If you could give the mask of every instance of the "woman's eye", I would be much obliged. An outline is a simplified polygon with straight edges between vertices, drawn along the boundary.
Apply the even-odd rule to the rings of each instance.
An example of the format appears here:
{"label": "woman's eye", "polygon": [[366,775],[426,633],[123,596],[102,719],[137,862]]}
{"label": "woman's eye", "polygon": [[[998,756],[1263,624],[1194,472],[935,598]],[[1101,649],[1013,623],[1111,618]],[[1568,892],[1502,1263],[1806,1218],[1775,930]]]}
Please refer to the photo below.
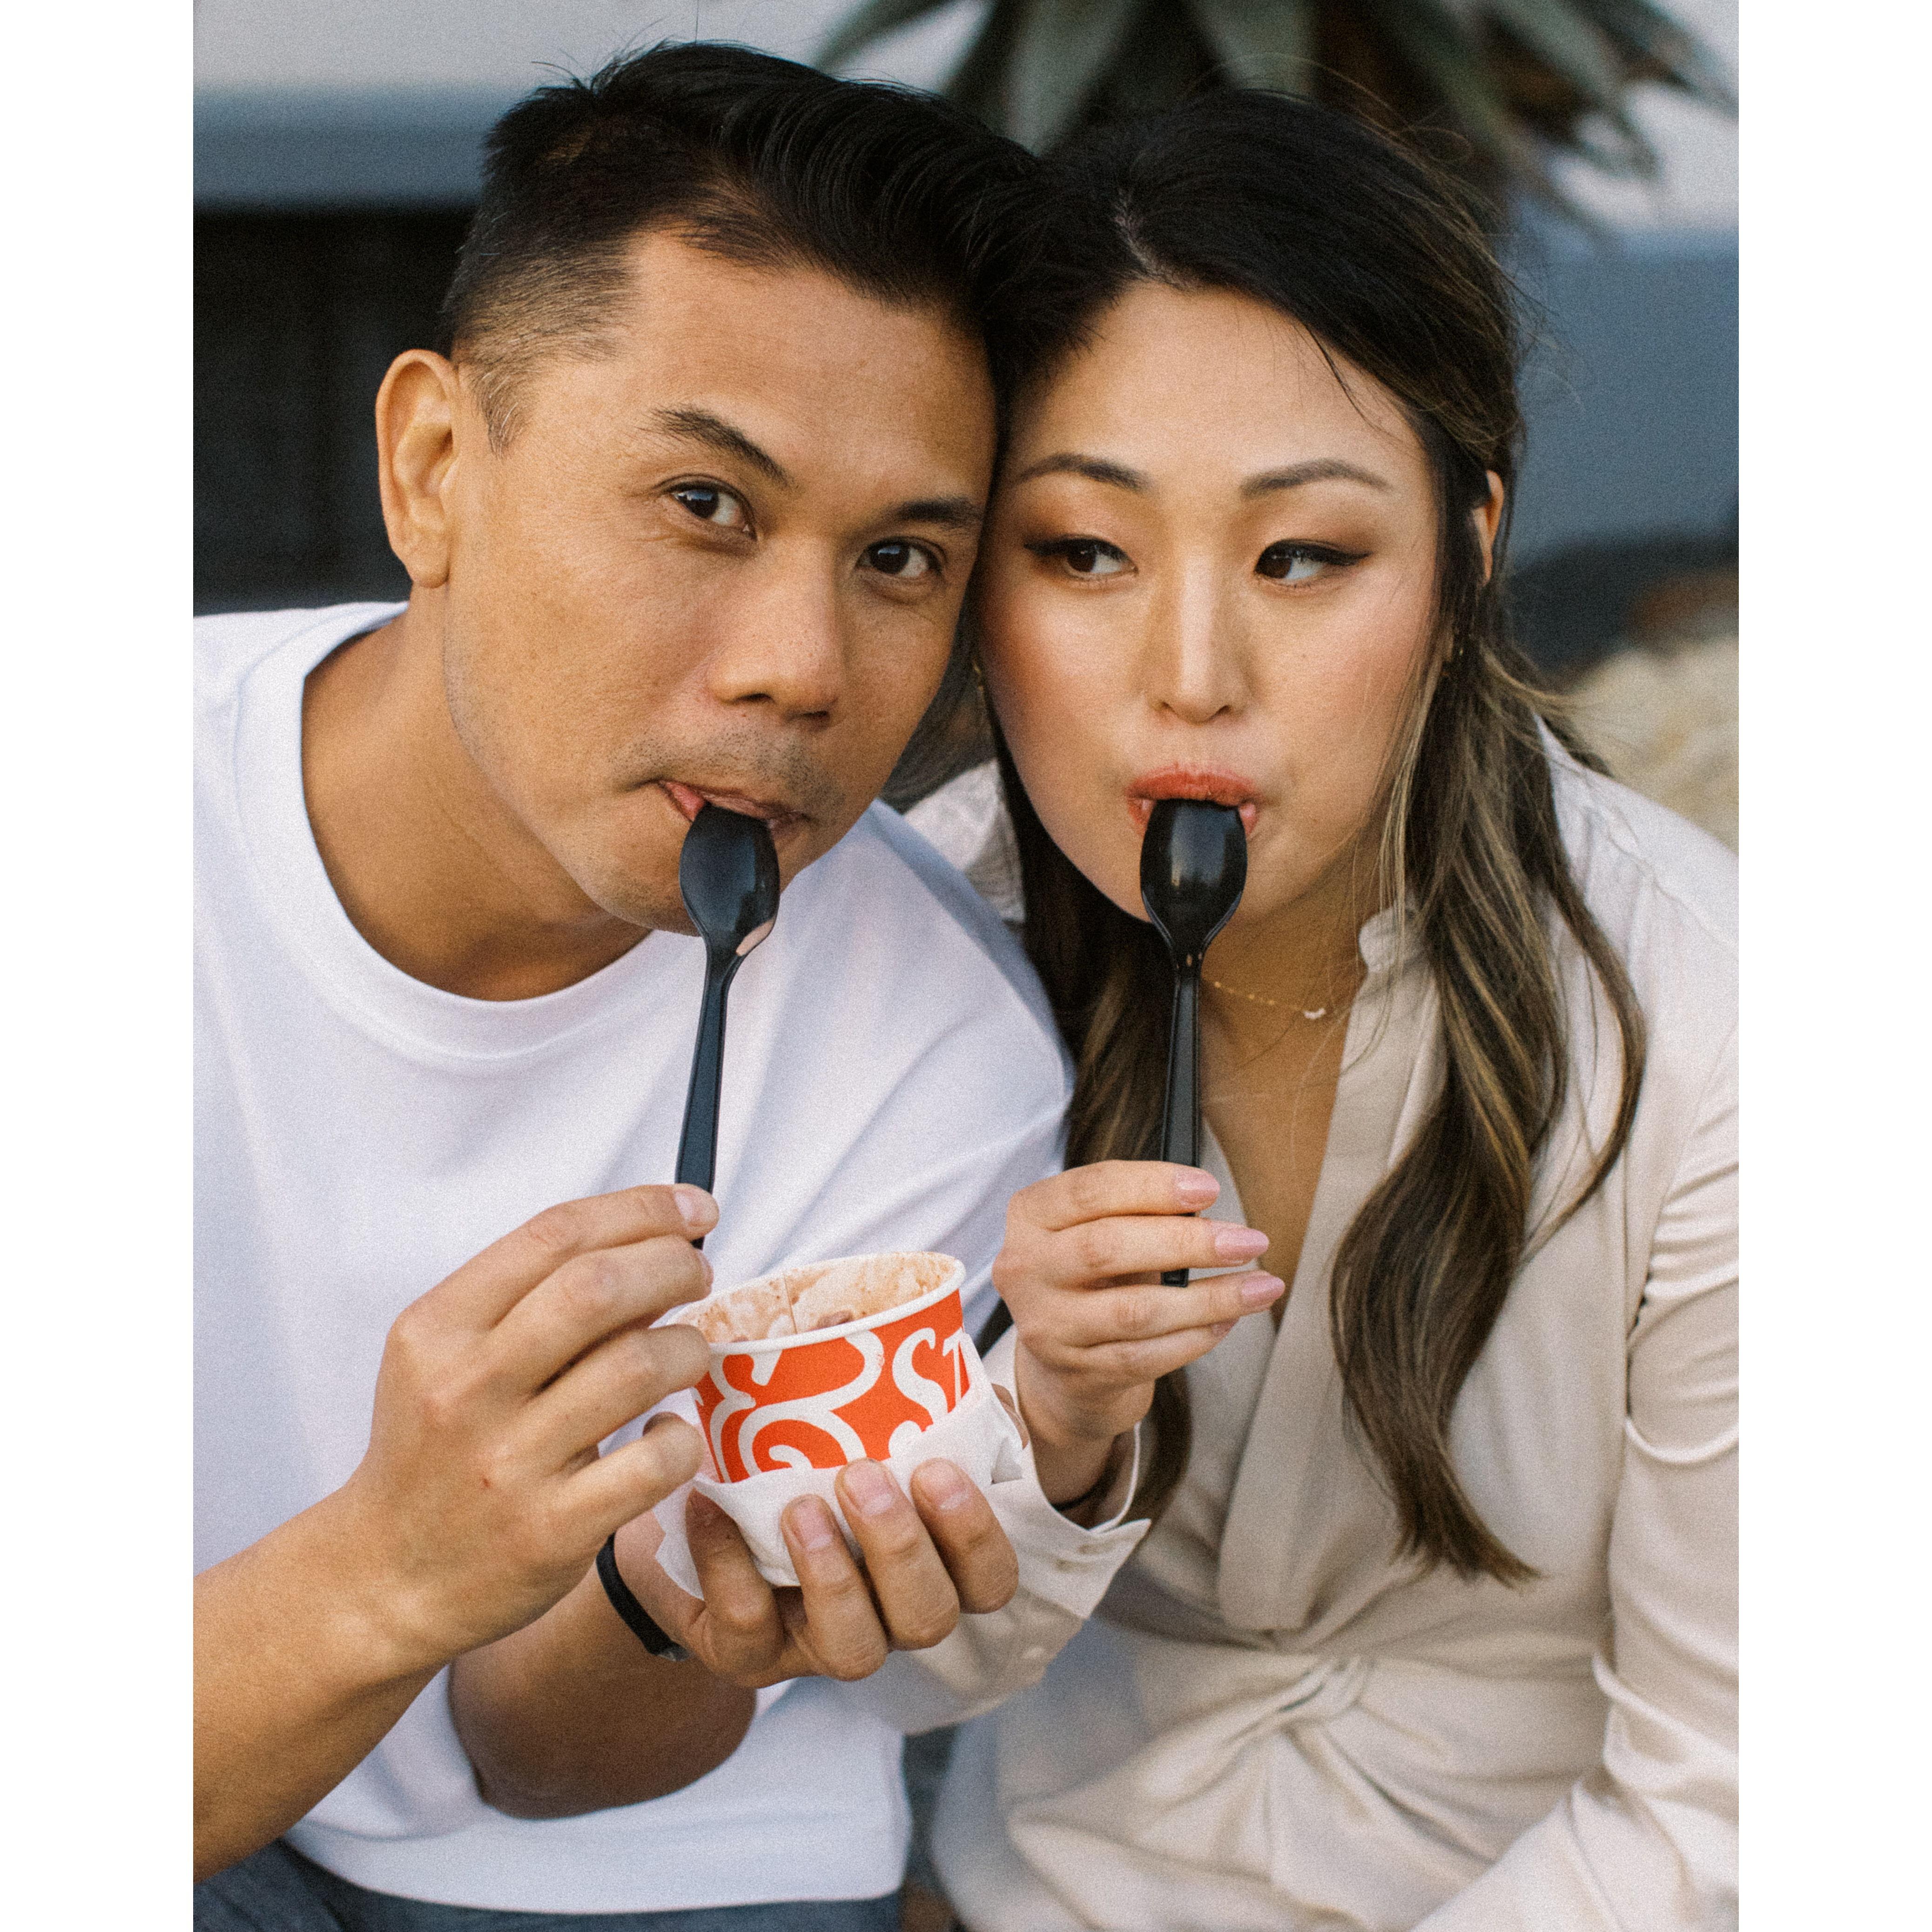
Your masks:
{"label": "woman's eye", "polygon": [[1336,566],[1358,560],[1358,555],[1307,544],[1283,542],[1272,545],[1263,551],[1256,565],[1257,574],[1273,580],[1291,584],[1311,581]]}
{"label": "woman's eye", "polygon": [[748,527],[748,514],[742,500],[730,492],[715,486],[689,485],[680,487],[670,492],[674,500],[698,519],[718,527],[740,530]]}
{"label": "woman's eye", "polygon": [[1112,544],[1100,539],[1069,538],[1027,546],[1038,556],[1059,561],[1072,574],[1092,578],[1108,577],[1123,572],[1130,567],[1125,554]]}
{"label": "woman's eye", "polygon": [[871,545],[862,555],[866,567],[901,582],[917,582],[937,574],[938,564],[932,553],[923,546],[902,540],[890,540]]}

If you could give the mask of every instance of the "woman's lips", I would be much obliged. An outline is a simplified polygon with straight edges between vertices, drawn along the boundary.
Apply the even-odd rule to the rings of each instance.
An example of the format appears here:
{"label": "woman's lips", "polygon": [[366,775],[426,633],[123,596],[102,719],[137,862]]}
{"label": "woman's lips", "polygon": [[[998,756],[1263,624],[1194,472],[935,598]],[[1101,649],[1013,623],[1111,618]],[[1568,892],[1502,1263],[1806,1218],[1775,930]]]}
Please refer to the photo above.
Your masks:
{"label": "woman's lips", "polygon": [[781,804],[757,800],[741,794],[695,788],[672,779],[662,778],[657,782],[688,822],[693,820],[706,803],[764,821],[775,837],[802,822],[802,815]]}
{"label": "woman's lips", "polygon": [[1126,802],[1137,830],[1144,835],[1155,802],[1166,799],[1198,800],[1238,808],[1245,832],[1252,837],[1258,809],[1253,782],[1239,774],[1220,768],[1175,766],[1150,773],[1131,782],[1126,788]]}

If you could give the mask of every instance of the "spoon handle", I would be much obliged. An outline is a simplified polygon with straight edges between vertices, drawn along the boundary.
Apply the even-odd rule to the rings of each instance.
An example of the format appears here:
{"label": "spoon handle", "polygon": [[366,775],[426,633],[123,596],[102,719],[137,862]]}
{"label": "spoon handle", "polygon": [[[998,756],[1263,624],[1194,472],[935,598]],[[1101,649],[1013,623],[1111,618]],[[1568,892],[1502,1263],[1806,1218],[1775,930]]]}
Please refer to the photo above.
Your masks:
{"label": "spoon handle", "polygon": [[[693,1057],[676,1172],[677,1183],[697,1185],[710,1192],[713,1185],[719,1114],[727,1002],[730,984],[741,961],[738,956],[708,953],[699,1028]],[[693,1244],[702,1247],[701,1236]]]}
{"label": "spoon handle", "polygon": [[[1176,963],[1160,1156],[1165,1160],[1190,1166],[1198,1163],[1199,1136],[1199,961]],[[1190,1271],[1184,1268],[1165,1271],[1160,1277],[1164,1286],[1186,1285]]]}

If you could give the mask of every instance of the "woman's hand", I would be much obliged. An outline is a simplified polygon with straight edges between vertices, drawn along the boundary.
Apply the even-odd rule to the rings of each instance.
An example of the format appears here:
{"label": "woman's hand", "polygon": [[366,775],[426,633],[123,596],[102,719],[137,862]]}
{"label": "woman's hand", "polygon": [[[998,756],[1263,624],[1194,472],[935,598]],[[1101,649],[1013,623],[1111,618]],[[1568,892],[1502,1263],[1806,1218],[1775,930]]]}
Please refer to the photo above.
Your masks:
{"label": "woman's hand", "polygon": [[1058,1503],[1082,1496],[1101,1477],[1112,1443],[1147,1414],[1156,1380],[1212,1348],[1240,1317],[1268,1306],[1284,1292],[1284,1282],[1268,1274],[1240,1272],[1176,1287],[1160,1286],[1159,1274],[1174,1268],[1223,1268],[1256,1258],[1268,1245],[1260,1232],[1197,1216],[1219,1194],[1219,1184],[1201,1170],[1166,1162],[1112,1161],[1074,1168],[1022,1190],[1010,1203],[1005,1243],[993,1268],[992,1281],[1011,1312],[1018,1336],[1016,1388],[1046,1494]]}

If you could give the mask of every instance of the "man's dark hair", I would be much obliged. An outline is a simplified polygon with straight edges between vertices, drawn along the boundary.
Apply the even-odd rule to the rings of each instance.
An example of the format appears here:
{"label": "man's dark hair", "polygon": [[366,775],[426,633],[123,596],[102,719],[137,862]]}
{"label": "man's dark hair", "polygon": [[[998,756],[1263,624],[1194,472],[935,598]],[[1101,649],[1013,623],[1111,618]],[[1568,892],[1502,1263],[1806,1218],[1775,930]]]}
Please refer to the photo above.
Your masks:
{"label": "man's dark hair", "polygon": [[815,268],[890,304],[937,308],[985,340],[996,387],[1015,358],[1007,305],[1014,218],[1035,175],[1031,157],[940,100],[888,85],[848,82],[743,47],[700,43],[662,46],[610,62],[592,77],[540,88],[502,116],[488,142],[484,188],[443,308],[444,347],[472,379],[494,444],[512,434],[520,382],[546,352],[592,349],[626,292],[628,244],[645,232],[670,230],[728,260],[759,266]]}

